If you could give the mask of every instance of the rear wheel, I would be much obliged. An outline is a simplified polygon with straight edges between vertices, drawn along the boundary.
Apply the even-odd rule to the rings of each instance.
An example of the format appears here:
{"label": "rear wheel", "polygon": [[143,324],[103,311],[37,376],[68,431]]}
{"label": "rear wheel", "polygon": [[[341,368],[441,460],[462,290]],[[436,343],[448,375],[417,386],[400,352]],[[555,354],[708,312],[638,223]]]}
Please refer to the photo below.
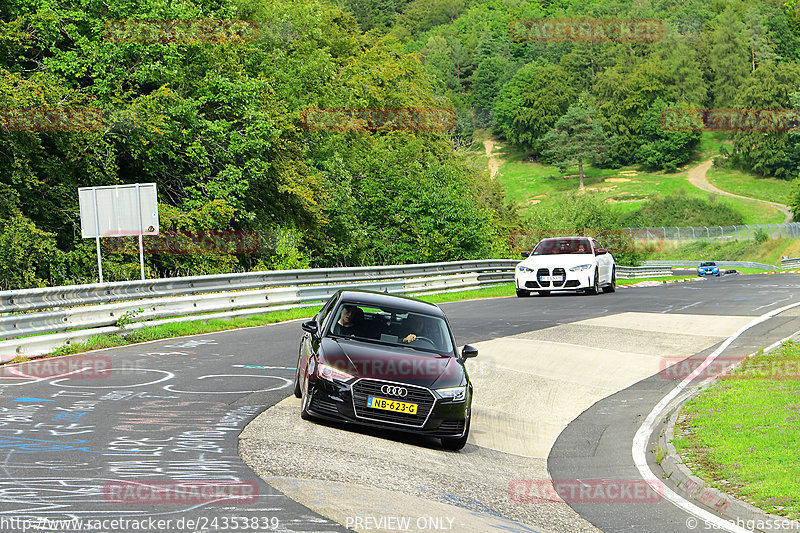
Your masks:
{"label": "rear wheel", "polygon": [[463,449],[466,444],[468,437],[470,426],[470,422],[471,416],[468,416],[466,421],[464,434],[462,437],[454,438],[441,438],[441,444],[443,448],[448,450],[457,451]]}
{"label": "rear wheel", "polygon": [[517,297],[529,297],[531,293],[532,292],[527,290],[521,289],[516,289],[516,293]]}
{"label": "rear wheel", "polygon": [[610,284],[603,288],[603,292],[607,293],[611,293],[615,292],[616,288],[615,267],[612,267],[612,271],[611,280]]}

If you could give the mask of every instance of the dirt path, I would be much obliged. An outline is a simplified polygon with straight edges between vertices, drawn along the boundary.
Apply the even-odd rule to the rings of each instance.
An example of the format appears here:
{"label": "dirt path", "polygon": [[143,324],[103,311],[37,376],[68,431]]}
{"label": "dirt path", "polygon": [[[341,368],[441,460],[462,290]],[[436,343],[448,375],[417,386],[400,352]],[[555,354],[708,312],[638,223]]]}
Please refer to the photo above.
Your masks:
{"label": "dirt path", "polygon": [[499,172],[500,162],[493,154],[495,144],[493,140],[487,138],[484,142],[489,169],[491,179],[494,179],[497,173]]}
{"label": "dirt path", "polygon": [[770,206],[784,213],[785,217],[785,222],[791,222],[793,216],[789,207],[785,205],[774,202],[738,195],[721,190],[710,183],[707,179],[706,174],[713,164],[713,160],[709,159],[688,171],[688,179],[691,184],[702,190],[726,196],[739,198],[759,202]]}

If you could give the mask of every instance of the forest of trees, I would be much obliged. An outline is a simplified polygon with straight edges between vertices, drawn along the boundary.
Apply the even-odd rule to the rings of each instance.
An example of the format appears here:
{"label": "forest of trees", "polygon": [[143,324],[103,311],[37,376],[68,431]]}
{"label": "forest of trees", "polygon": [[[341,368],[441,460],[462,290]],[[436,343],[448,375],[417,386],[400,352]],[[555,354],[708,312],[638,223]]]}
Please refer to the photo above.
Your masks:
{"label": "forest of trees", "polygon": [[[571,155],[548,150],[546,138],[570,109],[578,118],[590,110],[599,127],[591,134],[603,143],[592,164],[610,166],[637,164],[655,170],[673,170],[689,161],[699,148],[700,132],[669,132],[659,126],[661,111],[674,107],[787,108],[800,105],[800,7],[795,0],[597,0],[201,0],[100,2],[96,0],[7,0],[0,4],[0,109],[93,107],[103,109],[104,127],[82,132],[0,130],[0,289],[96,281],[94,242],[80,238],[77,187],[143,182],[158,183],[161,230],[253,230],[265,237],[258,253],[247,255],[147,255],[148,276],[185,275],[260,269],[417,262],[510,256],[509,234],[536,221],[521,221],[497,183],[462,150],[473,142],[474,129],[482,127],[544,162],[565,163]],[[509,37],[510,21],[546,17],[626,17],[663,20],[665,32],[661,41],[613,43],[517,42]],[[433,107],[454,109],[458,123],[453,131],[326,132],[302,128],[304,109]],[[256,40],[215,43],[117,42],[106,37],[108,20],[240,19],[258,21]],[[761,175],[795,180],[800,170],[800,137],[793,133],[735,133],[727,152],[728,163]],[[108,280],[135,279],[139,269],[136,255],[106,255],[104,265]]]}

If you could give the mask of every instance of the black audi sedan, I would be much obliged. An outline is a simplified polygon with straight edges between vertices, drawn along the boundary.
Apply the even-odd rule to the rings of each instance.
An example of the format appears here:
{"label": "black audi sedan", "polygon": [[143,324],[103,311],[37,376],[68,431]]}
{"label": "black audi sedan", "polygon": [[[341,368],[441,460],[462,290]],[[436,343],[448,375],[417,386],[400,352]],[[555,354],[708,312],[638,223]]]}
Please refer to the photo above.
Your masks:
{"label": "black audi sedan", "polygon": [[302,324],[304,333],[300,346],[294,393],[302,401],[301,416],[305,419],[317,418],[409,432],[440,438],[443,448],[459,451],[466,443],[469,434],[472,387],[465,366],[466,359],[477,355],[477,349],[467,345],[458,353],[455,340],[443,311],[436,305],[411,298],[361,290],[341,290],[334,294],[313,319]]}

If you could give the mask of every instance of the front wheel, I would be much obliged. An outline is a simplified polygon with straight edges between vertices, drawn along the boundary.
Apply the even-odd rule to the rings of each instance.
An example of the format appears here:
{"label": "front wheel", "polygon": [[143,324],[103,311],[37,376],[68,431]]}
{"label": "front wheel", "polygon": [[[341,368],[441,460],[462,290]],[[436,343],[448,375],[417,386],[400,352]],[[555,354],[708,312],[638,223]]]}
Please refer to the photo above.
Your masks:
{"label": "front wheel", "polygon": [[612,271],[611,280],[610,284],[603,288],[603,292],[607,293],[611,293],[615,292],[616,288],[616,286],[615,267],[612,267]]}
{"label": "front wheel", "polygon": [[471,416],[468,416],[466,421],[464,434],[462,437],[454,438],[442,438],[441,441],[442,448],[453,451],[458,451],[464,448],[467,442],[469,433]]}
{"label": "front wheel", "polygon": [[300,384],[300,360],[298,359],[295,378],[294,389],[294,396],[297,398],[302,398],[302,392]]}
{"label": "front wheel", "polygon": [[531,293],[530,291],[522,289],[516,289],[516,296],[519,297],[529,297]]}
{"label": "front wheel", "polygon": [[595,295],[599,293],[600,292],[599,285],[599,273],[597,269],[596,269],[594,273],[594,279],[593,286],[590,288],[586,289],[586,294],[591,295]]}
{"label": "front wheel", "polygon": [[308,408],[310,403],[310,399],[308,388],[308,379],[305,382],[305,390],[303,391],[301,403],[301,418],[304,420],[313,420],[312,415],[308,412]]}

